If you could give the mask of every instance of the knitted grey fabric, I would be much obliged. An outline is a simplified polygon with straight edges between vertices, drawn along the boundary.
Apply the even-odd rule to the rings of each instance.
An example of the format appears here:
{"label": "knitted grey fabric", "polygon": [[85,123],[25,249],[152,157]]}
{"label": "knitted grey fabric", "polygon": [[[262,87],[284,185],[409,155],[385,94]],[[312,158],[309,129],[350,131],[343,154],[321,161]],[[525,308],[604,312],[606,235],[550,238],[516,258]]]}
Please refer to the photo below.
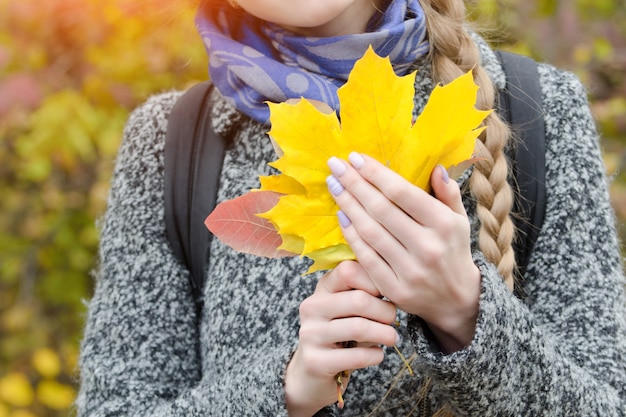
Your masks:
{"label": "knitted grey fabric", "polygon": [[[413,365],[417,376],[409,377],[393,349],[387,349],[383,364],[355,372],[346,395],[346,408],[327,407],[318,415],[364,415],[376,407],[376,415],[403,416],[422,406],[416,403],[425,377],[433,382],[428,398],[431,413],[445,405],[460,416],[626,416],[626,322],[623,272],[598,139],[582,85],[572,74],[540,65],[546,127],[546,187],[548,199],[545,221],[523,283],[524,299],[517,298],[507,290],[494,266],[485,260],[473,241],[475,261],[483,275],[478,323],[474,340],[466,349],[446,356],[434,346],[419,318],[400,314],[401,349],[407,356],[417,352]],[[283,382],[284,371],[297,343],[299,303],[313,292],[318,275],[302,276],[309,262],[296,258],[273,260],[239,254],[213,239],[202,317],[196,317],[186,270],[176,261],[165,238],[163,199],[163,148],[168,114],[181,93],[173,92],[153,97],[131,115],[120,149],[106,213],[101,224],[101,262],[89,310],[80,356],[81,384],[77,402],[78,416],[286,416]],[[226,154],[218,201],[236,197],[258,186],[257,175],[271,173],[266,164],[275,158],[264,127],[248,120],[218,98],[214,109],[216,129],[235,141]],[[416,81],[416,112],[420,111],[433,87],[427,63],[421,63]],[[499,87],[505,79],[495,55],[478,39],[484,66]],[[478,225],[472,201],[466,201],[475,237]],[[397,373],[401,377],[384,402],[380,402]]]}

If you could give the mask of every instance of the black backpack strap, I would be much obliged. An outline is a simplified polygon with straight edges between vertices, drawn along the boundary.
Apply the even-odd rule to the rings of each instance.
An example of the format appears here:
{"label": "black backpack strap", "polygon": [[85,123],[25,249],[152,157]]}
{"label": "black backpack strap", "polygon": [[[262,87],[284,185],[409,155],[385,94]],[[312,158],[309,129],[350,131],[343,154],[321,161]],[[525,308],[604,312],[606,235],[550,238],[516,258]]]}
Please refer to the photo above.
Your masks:
{"label": "black backpack strap", "polygon": [[173,107],[168,121],[164,160],[165,168],[165,211],[166,233],[174,254],[190,270],[190,281],[195,301],[201,306],[202,293],[205,277],[205,266],[208,256],[211,234],[204,225],[205,218],[215,207],[226,141],[213,130],[211,118],[211,98],[212,84],[208,81],[194,86],[182,95]]}
{"label": "black backpack strap", "polygon": [[498,110],[502,117],[509,122],[519,141],[514,148],[513,162],[513,172],[518,191],[514,210],[516,214],[515,220],[519,236],[514,243],[517,260],[519,275],[523,276],[545,216],[546,195],[545,184],[545,130],[542,105],[542,98],[537,65],[535,61],[527,57],[502,51],[497,52],[507,78],[506,88],[500,92]]}

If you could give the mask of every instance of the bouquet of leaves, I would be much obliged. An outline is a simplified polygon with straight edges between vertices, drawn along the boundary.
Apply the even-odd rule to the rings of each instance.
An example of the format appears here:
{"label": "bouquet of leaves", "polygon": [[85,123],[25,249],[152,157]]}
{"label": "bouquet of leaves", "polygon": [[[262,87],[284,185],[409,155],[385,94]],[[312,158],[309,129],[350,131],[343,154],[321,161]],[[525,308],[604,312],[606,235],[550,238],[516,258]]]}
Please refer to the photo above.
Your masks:
{"label": "bouquet of leaves", "polygon": [[479,127],[490,111],[480,111],[474,108],[478,88],[470,71],[444,86],[435,87],[423,111],[415,121],[412,117],[415,73],[404,76],[396,76],[388,58],[379,57],[370,47],[361,59],[357,61],[346,83],[339,89],[340,117],[325,104],[302,99],[294,103],[269,103],[271,128],[269,132],[279,158],[268,164],[281,172],[276,175],[260,177],[261,188],[234,199],[220,203],[207,218],[205,224],[214,235],[237,251],[268,257],[305,256],[314,261],[308,272],[331,269],[343,260],[354,260],[355,256],[343,237],[336,214],[339,209],[327,189],[325,180],[331,174],[326,162],[332,156],[346,158],[351,151],[358,151],[377,159],[415,185],[429,191],[431,173],[438,163],[449,170],[462,171],[474,153],[478,136],[484,128]]}

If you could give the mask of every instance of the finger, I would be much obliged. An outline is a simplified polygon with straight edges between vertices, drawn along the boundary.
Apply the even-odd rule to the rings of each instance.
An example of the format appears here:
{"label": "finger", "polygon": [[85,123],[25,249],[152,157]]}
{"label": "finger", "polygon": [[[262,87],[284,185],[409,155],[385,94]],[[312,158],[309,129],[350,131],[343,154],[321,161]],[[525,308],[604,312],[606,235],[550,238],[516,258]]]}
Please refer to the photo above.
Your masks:
{"label": "finger", "polygon": [[[327,183],[329,190],[334,197],[339,197],[344,189],[348,190],[361,204],[371,216],[387,227],[392,228],[402,220],[409,217],[405,211],[389,198],[387,190],[380,185],[372,183],[357,170],[338,158],[332,157],[327,161],[333,175],[327,178]],[[421,191],[387,168],[383,167],[390,176],[382,181],[386,188],[404,187],[404,190],[398,190],[396,194],[404,194],[412,189]],[[398,232],[402,232],[402,228],[395,230],[389,230],[394,234]]]}
{"label": "finger", "polygon": [[347,349],[339,349],[334,353],[334,357],[331,364],[335,366],[338,372],[348,369],[362,369],[371,366],[379,365],[384,359],[384,353],[381,347],[377,346],[365,347],[366,346]]}
{"label": "finger", "polygon": [[310,296],[302,302],[299,310],[300,316],[303,322],[310,320],[327,321],[351,317],[360,317],[388,325],[393,324],[396,318],[396,307],[390,302],[374,296],[360,290],[352,290],[338,293],[317,295]]}
{"label": "finger", "polygon": [[322,288],[328,292],[333,293],[359,289],[375,297],[380,297],[381,295],[374,283],[370,279],[367,273],[358,262],[352,261],[344,261],[339,264],[331,271],[323,276],[318,283],[318,287]]}
{"label": "finger", "polygon": [[393,346],[398,341],[398,336],[395,328],[388,324],[384,324],[376,321],[361,317],[349,317],[336,319],[329,321],[308,321],[302,325],[299,332],[299,336],[301,343],[314,346],[318,346],[334,348],[343,348],[342,342],[349,341],[379,345]]}
{"label": "finger", "polygon": [[334,378],[337,373],[347,370],[360,369],[380,364],[384,358],[384,352],[381,347],[377,346],[359,346],[349,349],[339,348],[330,350],[326,349],[303,349],[300,354],[302,361],[307,364],[311,374]]}
{"label": "finger", "polygon": [[467,214],[463,205],[462,199],[459,187],[455,180],[451,182],[447,171],[443,166],[439,165],[433,170],[431,177],[431,184],[436,198],[458,214],[465,215]]}
{"label": "finger", "polygon": [[347,242],[352,249],[359,262],[368,273],[374,284],[383,296],[388,295],[387,284],[374,277],[384,277],[395,276],[396,272],[392,267],[393,263],[384,258],[384,253],[388,251],[384,246],[380,249],[383,253],[379,253],[375,248],[362,238],[347,216],[340,210],[338,216],[347,220],[340,221],[343,234]]}
{"label": "finger", "polygon": [[[353,222],[362,238],[376,249],[390,264],[398,265],[394,257],[401,256],[404,251],[391,240],[396,239],[405,249],[415,248],[415,242],[421,240],[422,226],[416,219],[419,208],[413,207],[409,213],[399,207],[381,190],[368,181],[356,170],[337,158],[330,158],[328,164],[334,174],[327,178],[327,185],[336,202]],[[385,187],[404,186],[404,191],[397,190],[399,195],[403,195],[417,192],[413,206],[420,205],[416,202],[420,193],[426,194],[388,169],[384,168],[395,179]],[[436,203],[444,208],[443,204],[428,195],[424,205]],[[363,209],[361,213],[355,211],[360,205]],[[376,221],[366,221],[368,216]],[[339,178],[335,176],[341,174]]]}
{"label": "finger", "polygon": [[[349,156],[351,166],[355,168],[361,176],[378,189],[391,201],[415,220],[419,223],[425,226],[431,226],[435,224],[445,206],[444,204],[433,198],[430,194],[418,187],[413,185],[404,178],[375,159],[363,154],[352,152]],[[342,177],[342,182],[360,201],[361,197],[359,188],[354,190],[345,184]]]}
{"label": "finger", "polygon": [[[354,169],[347,169],[341,178],[350,188],[349,192],[345,192],[337,178],[331,175],[327,180],[328,186],[336,202],[341,209],[340,215],[340,224],[344,224],[344,236],[355,253],[359,261],[363,266],[364,255],[369,262],[375,262],[374,253],[378,253],[389,264],[400,266],[406,261],[403,256],[410,238],[414,239],[420,226],[386,198],[382,193],[365,180],[353,170]],[[342,218],[343,214],[353,223],[350,225]],[[360,200],[352,194],[353,190],[360,195]],[[356,232],[350,233],[351,226],[355,228]],[[366,266],[366,271],[371,272],[370,268]],[[374,251],[368,250],[367,246],[371,247]]]}

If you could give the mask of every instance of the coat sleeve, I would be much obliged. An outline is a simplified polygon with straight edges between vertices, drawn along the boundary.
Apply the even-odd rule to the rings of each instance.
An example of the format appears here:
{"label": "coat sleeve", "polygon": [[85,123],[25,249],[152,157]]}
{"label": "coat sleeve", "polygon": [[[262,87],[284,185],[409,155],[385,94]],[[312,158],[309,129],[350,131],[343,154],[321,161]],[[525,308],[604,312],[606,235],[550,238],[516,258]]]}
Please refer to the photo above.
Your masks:
{"label": "coat sleeve", "polygon": [[79,416],[207,416],[248,415],[252,411],[261,415],[286,415],[284,402],[283,373],[294,346],[260,346],[251,354],[238,360],[244,372],[216,380],[212,375],[203,375],[197,319],[186,270],[173,256],[165,237],[163,199],[163,150],[168,113],[179,95],[174,92],[152,98],[132,114],[126,127],[116,163],[107,209],[101,224],[100,263],[97,273],[94,294],[88,305],[88,313],[80,354],[80,389],[76,404]]}
{"label": "coat sleeve", "polygon": [[626,319],[624,292],[624,278],[615,226],[615,218],[610,204],[607,182],[594,123],[583,86],[573,75],[542,64],[541,71],[546,128],[546,177],[547,205],[545,221],[523,282],[525,296],[520,299],[508,292],[494,266],[484,260],[480,253],[475,253],[475,260],[482,273],[482,290],[478,323],[474,340],[466,349],[451,355],[443,355],[430,343],[416,317],[411,323],[412,340],[418,352],[418,369],[432,378],[434,397],[460,415],[503,416],[626,416]]}

